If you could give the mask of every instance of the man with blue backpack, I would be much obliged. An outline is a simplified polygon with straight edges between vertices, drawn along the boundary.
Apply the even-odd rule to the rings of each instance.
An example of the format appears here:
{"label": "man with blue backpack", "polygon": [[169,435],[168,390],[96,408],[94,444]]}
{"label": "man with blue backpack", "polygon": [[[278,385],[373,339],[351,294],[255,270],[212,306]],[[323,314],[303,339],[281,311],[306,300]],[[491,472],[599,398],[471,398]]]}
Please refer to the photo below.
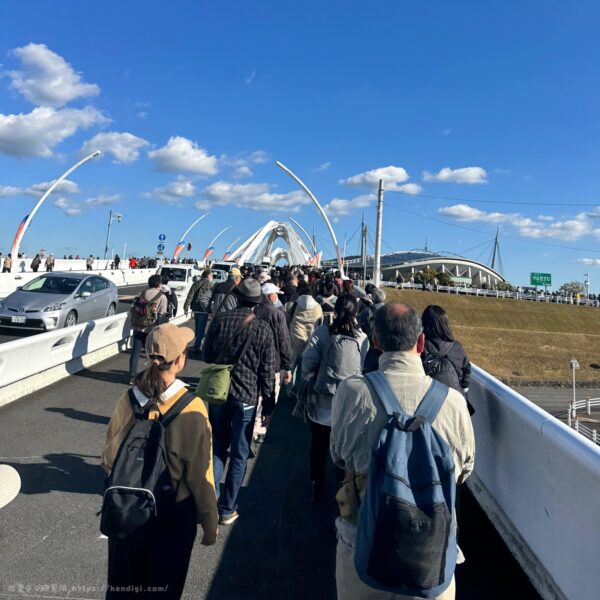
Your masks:
{"label": "man with blue backpack", "polygon": [[415,310],[399,302],[392,302],[376,312],[373,327],[373,342],[382,353],[379,362],[379,370],[365,375],[352,376],[340,384],[333,403],[330,449],[334,462],[346,472],[345,480],[337,495],[341,516],[337,519],[338,541],[336,563],[336,582],[339,600],[415,598],[455,599],[454,572],[457,558],[455,504],[456,485],[464,482],[474,467],[475,441],[470,417],[462,395],[425,375],[420,357],[425,342],[420,318]]}

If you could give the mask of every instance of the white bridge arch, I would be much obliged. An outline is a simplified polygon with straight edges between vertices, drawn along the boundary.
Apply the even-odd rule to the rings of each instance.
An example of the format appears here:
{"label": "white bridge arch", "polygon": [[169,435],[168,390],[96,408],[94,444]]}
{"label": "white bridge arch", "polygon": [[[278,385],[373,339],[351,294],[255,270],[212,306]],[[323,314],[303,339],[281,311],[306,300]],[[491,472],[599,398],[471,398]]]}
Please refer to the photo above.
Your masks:
{"label": "white bridge arch", "polygon": [[[294,229],[290,223],[284,222],[270,221],[258,230],[231,254],[232,259],[241,264],[246,263],[256,264],[267,261],[274,264],[280,260],[287,260],[290,265],[306,265],[313,257],[300,236]],[[286,247],[275,246],[280,240],[284,243]]]}

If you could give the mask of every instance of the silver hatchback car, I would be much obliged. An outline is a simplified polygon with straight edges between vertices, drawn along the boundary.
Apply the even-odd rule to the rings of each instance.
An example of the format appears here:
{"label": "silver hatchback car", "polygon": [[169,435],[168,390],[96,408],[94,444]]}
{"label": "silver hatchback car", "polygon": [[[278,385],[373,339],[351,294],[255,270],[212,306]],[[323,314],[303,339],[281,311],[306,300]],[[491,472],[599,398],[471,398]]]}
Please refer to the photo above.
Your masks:
{"label": "silver hatchback car", "polygon": [[53,272],[44,274],[30,281],[5,298],[0,301],[0,327],[28,330],[47,331],[59,328],[73,326],[79,323],[112,315],[116,313],[118,302],[118,291],[114,283],[100,276],[68,272]]}

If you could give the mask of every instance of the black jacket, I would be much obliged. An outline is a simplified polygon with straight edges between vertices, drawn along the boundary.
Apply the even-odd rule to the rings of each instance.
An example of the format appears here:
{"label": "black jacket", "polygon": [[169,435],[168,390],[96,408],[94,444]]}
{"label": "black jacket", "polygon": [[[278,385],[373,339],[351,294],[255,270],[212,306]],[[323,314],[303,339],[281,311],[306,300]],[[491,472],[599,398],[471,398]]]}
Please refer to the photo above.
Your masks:
{"label": "black jacket", "polygon": [[254,311],[257,318],[269,324],[273,332],[277,357],[276,368],[276,373],[280,370],[291,371],[291,346],[286,317],[284,311],[275,307],[269,300],[257,306]]}
{"label": "black jacket", "polygon": [[284,305],[289,302],[293,301],[298,297],[297,290],[297,286],[289,284],[283,288],[283,292],[281,300]]}
{"label": "black jacket", "polygon": [[425,350],[424,354],[433,354],[444,355],[452,364],[456,371],[462,388],[465,389],[469,387],[470,383],[471,367],[470,362],[461,343],[457,341],[453,342],[451,347],[446,352],[446,346],[451,343],[438,339],[426,339],[425,344]]}

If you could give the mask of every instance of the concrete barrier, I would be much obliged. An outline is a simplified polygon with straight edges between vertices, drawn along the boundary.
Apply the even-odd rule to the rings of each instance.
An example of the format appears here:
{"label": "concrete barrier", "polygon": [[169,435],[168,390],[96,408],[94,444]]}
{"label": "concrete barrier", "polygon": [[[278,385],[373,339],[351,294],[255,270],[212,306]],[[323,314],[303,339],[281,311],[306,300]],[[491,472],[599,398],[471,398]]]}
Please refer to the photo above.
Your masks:
{"label": "concrete barrier", "polygon": [[469,399],[476,410],[473,419],[477,444],[475,473],[468,481],[469,487],[543,598],[597,600],[600,596],[600,584],[595,571],[600,550],[600,536],[598,532],[598,491],[600,487],[600,448],[481,369],[474,367]]}
{"label": "concrete barrier", "polygon": [[[131,332],[127,312],[74,326],[0,344],[0,406],[4,405],[45,387],[61,379],[117,354],[128,347]],[[170,321],[178,325],[187,320],[183,314]]]}
{"label": "concrete barrier", "polygon": [[[119,287],[142,284],[146,283],[150,275],[155,273],[157,269],[124,269],[122,270],[96,270],[90,271],[90,274],[99,275],[108,279],[114,283]],[[17,287],[22,286],[44,272],[41,271],[37,273],[31,272],[24,272],[0,273],[0,298],[4,298],[17,289]],[[55,272],[60,271],[57,268]]]}

